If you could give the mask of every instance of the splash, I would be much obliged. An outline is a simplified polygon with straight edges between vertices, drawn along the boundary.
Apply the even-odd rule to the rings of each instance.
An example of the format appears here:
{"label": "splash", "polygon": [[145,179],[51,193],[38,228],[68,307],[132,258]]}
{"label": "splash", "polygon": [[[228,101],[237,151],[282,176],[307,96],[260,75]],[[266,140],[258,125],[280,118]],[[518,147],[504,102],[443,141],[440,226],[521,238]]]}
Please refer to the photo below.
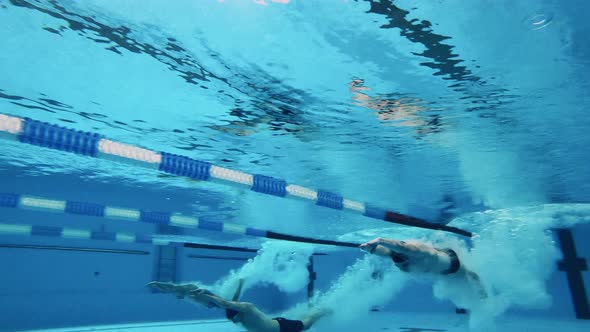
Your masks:
{"label": "splash", "polygon": [[225,298],[230,298],[237,287],[240,279],[244,280],[243,292],[255,285],[260,284],[273,284],[278,287],[281,291],[289,293],[296,292],[307,287],[309,279],[309,273],[307,267],[309,261],[309,257],[313,254],[313,247],[309,245],[296,244],[280,241],[268,241],[262,244],[262,248],[258,251],[258,255],[250,260],[240,268],[236,270],[232,270],[227,276],[210,286],[195,282],[199,286],[209,289]]}
{"label": "splash", "polygon": [[487,299],[481,299],[467,289],[461,281],[451,278],[445,278],[435,282],[433,289],[436,298],[452,300],[456,305],[471,309],[470,326],[473,330],[493,329],[493,319],[511,308],[516,307],[531,309],[542,309],[551,305],[552,299],[545,286],[545,282],[554,270],[556,261],[559,257],[559,252],[549,229],[557,227],[571,227],[578,223],[590,222],[590,204],[548,204],[537,206],[479,212],[455,219],[453,223],[478,227],[477,234],[473,239],[473,248],[469,251],[455,243],[450,245],[457,249],[463,263],[479,274],[488,295]]}
{"label": "splash", "polygon": [[[555,269],[555,262],[559,257],[559,252],[551,233],[552,228],[571,227],[577,224],[590,222],[590,204],[546,204],[534,206],[479,212],[462,216],[452,221],[452,225],[474,231],[471,247],[459,238],[440,232],[434,233],[422,230],[406,228],[388,228],[364,230],[340,236],[340,240],[362,242],[378,236],[400,239],[417,239],[438,248],[450,248],[457,252],[463,266],[479,275],[487,297],[480,296],[479,290],[473,282],[466,284],[465,279],[451,276],[444,278],[435,278],[433,284],[433,293],[436,298],[449,300],[459,307],[470,309],[470,328],[477,331],[494,330],[494,320],[511,308],[540,309],[550,306],[552,299],[545,286],[545,282]],[[418,276],[410,274],[389,273],[383,274],[384,283],[375,290],[365,285],[370,279],[367,268],[373,266],[367,259],[358,262],[343,275],[333,287],[332,293],[326,294],[326,302],[331,305],[346,303],[346,310],[365,312],[367,308],[359,306],[356,302],[369,300],[375,303],[382,299],[390,299],[403,285],[404,277],[413,278]],[[352,294],[348,297],[338,294],[339,289],[344,293]],[[355,317],[351,311],[346,313],[351,317]],[[374,293],[378,297],[373,299]]]}
{"label": "splash", "polygon": [[390,301],[404,285],[407,277],[395,269],[392,264],[384,265],[379,257],[366,255],[363,259],[359,259],[344,272],[332,285],[327,291],[316,293],[309,303],[301,304],[288,311],[285,315],[302,316],[304,312],[309,311],[309,306],[319,309],[330,309],[332,313],[330,319],[322,323],[323,328],[335,328],[342,331],[346,325],[367,315],[372,307],[383,305]]}

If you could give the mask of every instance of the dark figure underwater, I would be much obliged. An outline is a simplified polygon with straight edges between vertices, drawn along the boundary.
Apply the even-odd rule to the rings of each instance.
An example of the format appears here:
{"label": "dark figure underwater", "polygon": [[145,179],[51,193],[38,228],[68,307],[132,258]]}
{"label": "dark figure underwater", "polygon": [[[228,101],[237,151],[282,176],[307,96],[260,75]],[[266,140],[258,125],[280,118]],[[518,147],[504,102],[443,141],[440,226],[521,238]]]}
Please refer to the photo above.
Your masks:
{"label": "dark figure underwater", "polygon": [[401,241],[393,239],[377,238],[361,245],[360,248],[368,253],[390,258],[397,267],[402,271],[410,273],[427,273],[445,276],[446,277],[461,278],[465,279],[468,283],[478,294],[481,299],[487,298],[487,294],[481,283],[479,276],[474,272],[466,268],[461,262],[455,251],[448,248],[438,249],[419,241]]}
{"label": "dark figure underwater", "polygon": [[309,329],[318,319],[331,312],[327,309],[314,311],[300,320],[292,320],[280,317],[270,319],[252,303],[238,301],[243,283],[241,279],[239,285],[231,301],[226,300],[215,294],[207,290],[199,288],[195,285],[191,284],[177,284],[165,282],[150,282],[148,286],[156,288],[165,292],[175,293],[178,298],[185,298],[208,307],[217,307],[225,309],[226,317],[234,323],[240,324],[250,332],[299,332]]}

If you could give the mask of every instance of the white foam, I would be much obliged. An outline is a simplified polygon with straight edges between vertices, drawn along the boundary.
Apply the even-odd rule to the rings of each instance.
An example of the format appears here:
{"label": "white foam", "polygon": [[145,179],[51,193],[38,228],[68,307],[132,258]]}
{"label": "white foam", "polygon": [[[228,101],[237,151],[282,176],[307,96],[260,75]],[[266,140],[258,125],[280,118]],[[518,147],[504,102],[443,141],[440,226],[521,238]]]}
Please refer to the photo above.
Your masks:
{"label": "white foam", "polygon": [[545,282],[555,268],[555,262],[559,257],[559,252],[549,229],[559,227],[571,227],[578,223],[590,221],[590,204],[547,204],[541,205],[498,210],[493,210],[466,215],[454,220],[453,224],[475,231],[472,250],[468,252],[463,248],[459,254],[463,263],[479,274],[489,296],[486,300],[482,301],[466,291],[465,287],[455,280],[447,278],[441,279],[434,284],[434,293],[436,297],[449,299],[459,306],[472,309],[470,324],[472,329],[492,328],[493,319],[512,307],[518,307],[534,309],[550,306],[552,299],[545,286]]}
{"label": "white foam", "polygon": [[[461,260],[462,265],[478,274],[488,295],[485,300],[480,299],[476,288],[468,286],[462,278],[436,278],[433,287],[434,297],[441,299],[449,299],[459,307],[471,309],[469,326],[474,330],[493,330],[494,319],[510,308],[517,307],[535,309],[550,306],[552,299],[545,286],[545,282],[555,268],[555,262],[559,257],[559,251],[549,229],[560,227],[571,227],[579,223],[590,222],[590,204],[545,204],[543,205],[529,206],[473,213],[456,218],[451,224],[474,232],[471,249],[462,239],[447,233],[400,227],[392,227],[359,231],[341,236],[339,240],[361,242],[377,237],[389,237],[399,239],[415,238],[437,247],[449,247],[456,251]],[[346,302],[346,310],[367,310],[358,306],[357,301],[372,301],[373,296],[382,297],[393,296],[397,288],[389,289],[400,284],[399,274],[391,273],[383,276],[388,281],[375,290],[368,286],[362,286],[371,279],[366,272],[368,261],[363,260],[351,267],[335,284],[332,292],[349,292],[350,299],[340,295],[330,295],[335,301],[327,301],[332,305]],[[348,312],[347,316],[354,316],[352,312]]]}
{"label": "white foam", "polygon": [[244,279],[243,292],[255,285],[260,284],[272,284],[278,287],[282,292],[293,293],[299,291],[307,287],[309,279],[309,273],[307,267],[309,261],[309,257],[313,254],[313,246],[305,244],[296,244],[288,242],[268,240],[262,244],[262,248],[258,251],[258,255],[250,260],[237,270],[233,270],[224,278],[220,280],[213,285],[204,285],[198,282],[193,282],[199,286],[209,289],[225,298],[231,298],[237,286],[240,279]]}
{"label": "white foam", "polygon": [[[367,255],[350,266],[331,286],[327,291],[316,293],[310,303],[316,308],[323,308],[332,309],[333,313],[322,326],[330,326],[331,328],[344,327],[351,322],[369,314],[372,307],[386,304],[395,296],[404,285],[407,277],[401,273],[391,264],[384,265],[381,258]],[[302,316],[309,311],[308,303],[303,303],[290,310],[284,315]]]}

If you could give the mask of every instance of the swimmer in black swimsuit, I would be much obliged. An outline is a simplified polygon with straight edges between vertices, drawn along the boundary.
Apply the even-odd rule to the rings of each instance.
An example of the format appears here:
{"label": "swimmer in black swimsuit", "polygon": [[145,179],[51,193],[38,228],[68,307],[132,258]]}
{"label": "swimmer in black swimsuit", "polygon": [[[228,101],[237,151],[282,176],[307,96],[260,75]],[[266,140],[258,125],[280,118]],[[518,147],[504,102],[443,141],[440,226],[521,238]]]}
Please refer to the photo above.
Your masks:
{"label": "swimmer in black swimsuit", "polygon": [[481,298],[486,298],[487,294],[481,283],[478,275],[474,272],[466,268],[461,262],[455,251],[449,248],[435,248],[422,242],[416,241],[400,241],[392,239],[376,238],[360,246],[361,249],[375,255],[387,257],[392,259],[394,264],[402,271],[407,272],[427,273],[464,278],[476,289]]}
{"label": "swimmer in black swimsuit", "polygon": [[187,298],[191,300],[202,304],[208,307],[217,307],[225,309],[227,318],[235,323],[239,323],[245,327],[248,331],[255,332],[299,332],[309,329],[318,319],[331,312],[328,310],[317,310],[300,320],[292,320],[280,317],[270,319],[253,304],[245,302],[238,302],[243,282],[240,279],[240,283],[231,301],[228,301],[209,291],[190,284],[178,284],[162,282],[152,282],[147,285],[164,291],[174,293],[180,298]]}

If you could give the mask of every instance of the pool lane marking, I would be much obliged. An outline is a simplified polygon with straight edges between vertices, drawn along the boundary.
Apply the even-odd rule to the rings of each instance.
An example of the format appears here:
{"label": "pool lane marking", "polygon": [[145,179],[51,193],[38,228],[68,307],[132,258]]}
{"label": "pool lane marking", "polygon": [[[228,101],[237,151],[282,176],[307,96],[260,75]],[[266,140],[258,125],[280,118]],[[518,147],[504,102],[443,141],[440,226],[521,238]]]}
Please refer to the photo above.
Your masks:
{"label": "pool lane marking", "polygon": [[[176,212],[153,211],[123,207],[115,207],[89,202],[60,200],[36,196],[11,193],[0,193],[0,207],[30,210],[104,218],[127,221],[174,226],[177,227],[210,231],[288,241],[294,242],[357,248],[359,244],[353,243],[305,237],[258,229],[239,224],[204,220],[194,216],[186,215]],[[132,235],[118,234],[115,239],[121,242],[131,242],[138,241]],[[52,234],[63,233],[63,230],[43,229],[35,228],[36,233]],[[93,235],[78,233],[66,229],[66,235],[72,237],[90,237]]]}
{"label": "pool lane marking", "polygon": [[199,180],[208,180],[213,179],[223,182],[249,187],[253,191],[279,197],[293,197],[311,201],[317,205],[333,209],[353,211],[367,217],[407,226],[449,232],[464,236],[471,237],[471,232],[443,224],[429,222],[425,220],[396,212],[379,208],[370,204],[345,198],[335,193],[322,190],[315,190],[293,184],[288,184],[285,180],[258,174],[251,174],[214,165],[207,162],[164,152],[158,152],[128,144],[109,140],[96,133],[78,131],[27,118],[21,118],[0,114],[0,136],[25,143],[97,158],[109,159],[159,170],[171,174]]}

